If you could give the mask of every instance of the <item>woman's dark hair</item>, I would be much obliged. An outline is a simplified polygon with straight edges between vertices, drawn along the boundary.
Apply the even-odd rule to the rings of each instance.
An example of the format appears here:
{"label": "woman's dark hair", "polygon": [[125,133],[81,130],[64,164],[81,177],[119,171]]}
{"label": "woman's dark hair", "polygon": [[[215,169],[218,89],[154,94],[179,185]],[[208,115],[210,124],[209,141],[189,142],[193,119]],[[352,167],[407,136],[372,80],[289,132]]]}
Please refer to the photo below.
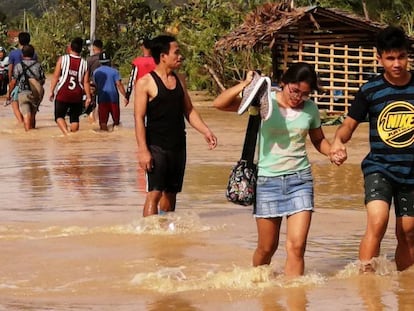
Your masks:
{"label": "woman's dark hair", "polygon": [[376,39],[376,43],[377,53],[380,55],[385,51],[399,50],[398,51],[404,50],[408,51],[410,45],[407,37],[403,29],[399,27],[393,26],[389,26],[379,32]]}
{"label": "woman's dark hair", "polygon": [[305,82],[308,83],[312,91],[319,91],[320,89],[318,77],[315,71],[313,66],[307,63],[303,62],[299,62],[291,65],[281,78],[281,80],[284,84]]}

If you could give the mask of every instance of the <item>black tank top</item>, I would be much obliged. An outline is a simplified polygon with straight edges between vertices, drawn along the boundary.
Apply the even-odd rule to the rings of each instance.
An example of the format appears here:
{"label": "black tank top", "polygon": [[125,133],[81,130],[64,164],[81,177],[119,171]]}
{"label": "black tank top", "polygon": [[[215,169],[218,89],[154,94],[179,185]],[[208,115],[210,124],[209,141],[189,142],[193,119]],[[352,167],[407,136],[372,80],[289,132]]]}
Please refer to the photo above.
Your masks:
{"label": "black tank top", "polygon": [[148,145],[156,145],[167,150],[181,149],[185,147],[186,139],[184,113],[184,92],[180,82],[175,73],[173,73],[176,79],[176,86],[173,90],[167,89],[160,77],[153,71],[150,73],[156,83],[158,91],[157,96],[147,103],[146,137]]}

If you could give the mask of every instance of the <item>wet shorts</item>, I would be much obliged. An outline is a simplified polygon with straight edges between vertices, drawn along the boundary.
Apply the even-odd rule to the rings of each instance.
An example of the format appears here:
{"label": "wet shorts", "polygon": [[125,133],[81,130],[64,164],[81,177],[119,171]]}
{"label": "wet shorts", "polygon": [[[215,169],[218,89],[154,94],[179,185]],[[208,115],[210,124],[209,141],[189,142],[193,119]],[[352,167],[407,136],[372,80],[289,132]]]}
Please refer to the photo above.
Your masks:
{"label": "wet shorts", "polygon": [[178,150],[165,150],[158,146],[152,145],[149,147],[153,160],[153,168],[151,172],[147,172],[147,191],[163,191],[171,193],[176,193],[181,192],[182,188],[186,161],[186,149]]}
{"label": "wet shorts", "polygon": [[69,103],[56,100],[55,101],[55,122],[58,118],[62,118],[64,119],[68,114],[70,119],[70,123],[79,123],[79,116],[81,115],[83,108],[83,104],[82,102],[76,103]]}
{"label": "wet shorts", "polygon": [[313,211],[314,202],[313,179],[311,169],[309,168],[292,174],[273,177],[269,177],[259,176],[257,182],[256,197],[256,201],[253,212],[255,217],[266,218],[289,216],[302,211]]}
{"label": "wet shorts", "polygon": [[12,102],[13,101],[18,101],[19,88],[20,87],[16,86],[15,87],[12,91],[10,95],[11,95]]}
{"label": "wet shorts", "polygon": [[404,185],[393,182],[386,178],[383,174],[379,173],[374,173],[366,176],[364,181],[365,185],[365,204],[371,201],[376,200],[381,200],[387,202],[391,206],[392,199],[394,199],[395,213],[396,217],[409,216],[414,216],[414,185]]}
{"label": "wet shorts", "polygon": [[23,116],[28,115],[26,114],[37,112],[37,108],[34,104],[29,95],[33,94],[29,91],[23,91],[18,94],[18,96],[19,108]]}
{"label": "wet shorts", "polygon": [[118,103],[114,103],[104,102],[103,103],[99,102],[98,105],[99,123],[102,124],[107,124],[109,119],[110,114],[111,115],[113,120],[114,125],[119,125],[120,121],[120,107]]}

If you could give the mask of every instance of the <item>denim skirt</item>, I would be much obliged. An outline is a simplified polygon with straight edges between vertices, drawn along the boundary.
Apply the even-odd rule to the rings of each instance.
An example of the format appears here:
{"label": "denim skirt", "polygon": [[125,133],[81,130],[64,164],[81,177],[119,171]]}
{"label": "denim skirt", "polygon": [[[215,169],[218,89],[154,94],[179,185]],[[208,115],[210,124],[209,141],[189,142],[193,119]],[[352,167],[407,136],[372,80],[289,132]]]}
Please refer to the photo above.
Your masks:
{"label": "denim skirt", "polygon": [[289,216],[302,211],[313,211],[314,205],[314,197],[313,180],[311,168],[308,168],[291,174],[272,177],[259,176],[257,180],[256,200],[253,213],[255,217],[266,218],[271,218]]}

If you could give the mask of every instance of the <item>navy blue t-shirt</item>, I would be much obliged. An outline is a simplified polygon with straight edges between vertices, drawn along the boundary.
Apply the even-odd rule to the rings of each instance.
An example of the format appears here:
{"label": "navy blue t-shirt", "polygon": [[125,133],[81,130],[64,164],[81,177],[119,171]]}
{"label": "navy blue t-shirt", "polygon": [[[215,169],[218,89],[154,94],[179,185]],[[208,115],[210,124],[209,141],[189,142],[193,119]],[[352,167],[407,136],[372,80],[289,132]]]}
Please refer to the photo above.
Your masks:
{"label": "navy blue t-shirt", "polygon": [[358,92],[349,110],[348,116],[359,122],[365,121],[368,115],[369,123],[370,151],[361,164],[364,176],[377,172],[381,173],[397,183],[414,185],[414,74],[411,72],[411,80],[405,86],[396,86],[389,83],[382,74],[372,79],[363,85]]}

